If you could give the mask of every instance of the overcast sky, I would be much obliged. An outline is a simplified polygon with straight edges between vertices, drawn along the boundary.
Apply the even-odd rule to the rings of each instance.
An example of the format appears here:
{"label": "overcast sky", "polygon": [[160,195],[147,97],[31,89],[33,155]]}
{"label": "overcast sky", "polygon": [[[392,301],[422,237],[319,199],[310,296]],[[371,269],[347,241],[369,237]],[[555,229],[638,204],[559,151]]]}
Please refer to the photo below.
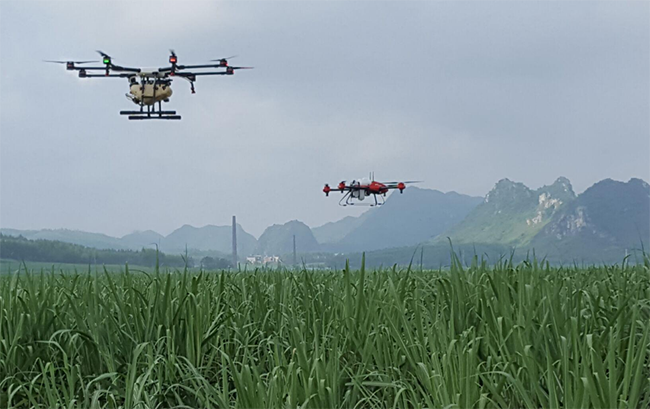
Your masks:
{"label": "overcast sky", "polygon": [[[165,235],[182,225],[228,224],[235,213],[244,229],[257,236],[269,225],[298,219],[313,227],[365,210],[338,207],[338,197],[323,197],[322,184],[362,177],[374,170],[378,180],[423,179],[422,187],[483,196],[504,176],[535,188],[566,175],[579,193],[603,178],[650,180],[649,74],[650,70],[650,3],[644,2],[182,2],[0,1],[0,226],[23,229],[68,228],[118,235],[151,228]],[[181,121],[128,122],[118,111],[138,108],[125,98],[128,88],[126,79],[82,79],[58,65],[42,63],[42,59],[94,59],[96,48],[113,55],[116,64],[159,68],[167,63],[169,47],[176,50],[181,64],[201,63],[209,59],[238,55],[231,63],[256,67],[229,77],[202,77],[193,96],[186,81],[175,81],[169,108],[184,116]]]}

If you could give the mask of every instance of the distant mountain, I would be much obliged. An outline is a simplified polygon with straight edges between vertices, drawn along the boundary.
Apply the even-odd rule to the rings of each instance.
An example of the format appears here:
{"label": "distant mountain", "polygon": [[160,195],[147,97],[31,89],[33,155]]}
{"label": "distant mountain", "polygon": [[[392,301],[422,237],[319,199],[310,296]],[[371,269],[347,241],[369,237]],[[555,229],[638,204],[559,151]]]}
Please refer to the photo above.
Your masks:
{"label": "distant mountain", "polygon": [[349,233],[335,243],[325,246],[329,251],[345,252],[368,251],[395,247],[410,246],[432,238],[460,222],[483,200],[478,197],[473,197],[452,192],[446,193],[434,190],[409,187],[403,194],[395,193],[390,195],[383,206],[370,210],[362,215],[362,220],[356,220]]}
{"label": "distant mountain", "polygon": [[[9,236],[21,236],[33,240],[42,239],[58,241],[100,249],[130,250],[139,250],[143,248],[149,248],[153,249],[155,244],[159,245],[160,250],[172,254],[184,253],[187,245],[188,252],[197,256],[211,255],[220,257],[232,253],[232,226],[214,226],[210,225],[199,228],[188,225],[185,225],[166,236],[150,230],[128,234],[120,238],[108,236],[103,234],[61,229],[53,230],[36,230],[0,229],[0,233]],[[243,230],[241,226],[237,224],[238,255],[244,256],[253,253],[258,242],[254,237]]]}
{"label": "distant mountain", "polygon": [[256,254],[277,255],[283,255],[293,253],[293,236],[296,235],[296,248],[298,253],[306,253],[319,251],[320,247],[311,230],[307,225],[297,220],[294,220],[281,225],[274,225],[267,228],[259,238],[255,252]]}
{"label": "distant mountain", "polygon": [[452,227],[434,239],[433,244],[446,242],[448,237],[455,243],[485,243],[511,245],[528,245],[532,239],[553,217],[562,208],[575,200],[576,196],[568,179],[560,177],[551,186],[544,186],[536,190],[531,190],[523,184],[504,179],[500,180],[486,196],[482,203],[472,210],[462,222]]}
{"label": "distant mountain", "polygon": [[317,241],[321,244],[328,244],[335,243],[341,240],[353,230],[363,223],[372,212],[367,211],[358,217],[352,216],[347,216],[342,219],[335,222],[329,222],[321,226],[317,227],[311,229]]}
{"label": "distant mountain", "polygon": [[164,237],[164,236],[154,231],[150,230],[144,231],[137,231],[126,235],[121,238],[121,242],[126,245],[130,248],[138,249],[139,248],[150,248],[152,244],[156,244],[160,245]]}
{"label": "distant mountain", "polygon": [[[185,225],[166,236],[161,243],[161,250],[168,252],[183,252],[185,248],[202,251],[214,250],[229,255],[232,251],[232,226],[219,226],[209,225],[199,228],[188,225]],[[241,226],[237,223],[237,234],[238,254],[243,255],[247,255],[252,253],[256,247],[257,241],[255,237],[244,231]]]}
{"label": "distant mountain", "polygon": [[567,178],[559,178],[554,184],[533,191],[522,184],[505,179],[498,182],[482,203],[468,215],[466,219],[428,243],[434,245],[442,245],[449,236],[455,245],[470,244],[482,244],[509,246],[521,250],[535,250],[536,254],[549,260],[562,263],[581,261],[592,263],[605,262],[620,262],[626,253],[638,256],[641,245],[647,246],[650,241],[650,185],[639,179],[632,179],[626,183],[607,179],[597,183],[576,197]]}
{"label": "distant mountain", "polygon": [[99,233],[91,233],[77,230],[59,229],[27,230],[8,229],[2,228],[0,231],[3,235],[14,236],[22,236],[27,239],[34,240],[42,239],[58,241],[101,249],[129,249],[128,245],[122,243],[120,239]]}
{"label": "distant mountain", "polygon": [[632,179],[626,183],[607,179],[595,184],[584,192],[574,201],[562,209],[532,240],[531,247],[545,249],[547,253],[563,257],[586,258],[584,257],[610,259],[613,255],[620,261],[622,252],[640,248],[642,244],[647,247],[650,242],[650,186],[641,179]]}

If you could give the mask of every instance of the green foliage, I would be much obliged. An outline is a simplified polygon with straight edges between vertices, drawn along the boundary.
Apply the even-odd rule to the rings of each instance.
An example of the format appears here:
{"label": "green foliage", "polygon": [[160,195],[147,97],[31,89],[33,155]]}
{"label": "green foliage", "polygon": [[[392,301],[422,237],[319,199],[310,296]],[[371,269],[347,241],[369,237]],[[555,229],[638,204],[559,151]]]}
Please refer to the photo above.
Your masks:
{"label": "green foliage", "polygon": [[202,258],[200,264],[201,268],[209,270],[223,269],[232,268],[232,263],[224,258],[206,256]]}
{"label": "green foliage", "polygon": [[491,266],[475,257],[467,268],[452,254],[452,268],[438,271],[344,269],[336,272],[263,270],[234,273],[155,272],[151,274],[135,274],[127,269],[121,274],[73,274],[18,272],[0,277],[0,402],[1,407],[79,408],[232,407],[324,408],[329,407],[398,408],[449,407],[648,407],[650,403],[650,270],[650,258],[641,264],[583,268],[553,268],[534,259],[515,266],[506,258]]}

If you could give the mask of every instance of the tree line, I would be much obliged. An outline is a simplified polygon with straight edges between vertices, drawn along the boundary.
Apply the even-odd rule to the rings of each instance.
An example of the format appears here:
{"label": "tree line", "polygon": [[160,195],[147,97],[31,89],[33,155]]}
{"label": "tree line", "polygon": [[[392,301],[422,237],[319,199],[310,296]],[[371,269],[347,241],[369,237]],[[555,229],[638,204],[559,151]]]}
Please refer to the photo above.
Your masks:
{"label": "tree line", "polygon": [[190,258],[185,258],[179,255],[170,255],[159,252],[155,249],[129,250],[97,249],[75,244],[43,239],[31,240],[27,239],[22,236],[15,237],[0,234],[0,258],[22,261],[54,262],[59,263],[84,264],[127,264],[151,267],[155,266],[157,260],[161,266],[175,267],[194,266],[194,261]]}

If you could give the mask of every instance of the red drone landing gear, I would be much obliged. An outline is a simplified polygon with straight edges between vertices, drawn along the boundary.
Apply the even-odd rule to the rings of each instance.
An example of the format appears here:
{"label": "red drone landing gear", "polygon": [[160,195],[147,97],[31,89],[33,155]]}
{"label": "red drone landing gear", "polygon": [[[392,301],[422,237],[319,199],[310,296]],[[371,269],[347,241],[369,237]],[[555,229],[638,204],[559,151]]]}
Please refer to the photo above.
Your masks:
{"label": "red drone landing gear", "polygon": [[[350,199],[355,199],[351,190],[344,194],[344,195],[339,202],[339,206],[367,206],[372,207],[384,205],[385,201],[384,194],[368,193],[365,195],[367,196],[373,195],[374,203],[363,203],[359,202],[355,203]],[[379,195],[379,200],[377,199]]]}

